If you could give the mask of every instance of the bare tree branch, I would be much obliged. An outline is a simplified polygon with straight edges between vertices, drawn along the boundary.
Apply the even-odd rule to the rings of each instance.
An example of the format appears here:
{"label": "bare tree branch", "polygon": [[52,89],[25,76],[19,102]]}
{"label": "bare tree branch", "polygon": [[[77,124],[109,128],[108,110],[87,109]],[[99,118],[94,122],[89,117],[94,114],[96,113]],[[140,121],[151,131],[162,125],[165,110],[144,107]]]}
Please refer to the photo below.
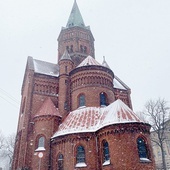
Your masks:
{"label": "bare tree branch", "polygon": [[166,164],[165,160],[164,149],[163,144],[166,138],[165,132],[166,130],[166,123],[169,118],[170,109],[167,105],[167,101],[163,100],[165,99],[159,99],[155,101],[151,100],[150,100],[146,103],[145,108],[144,114],[148,116],[150,124],[151,124],[153,131],[154,135],[150,136],[152,137],[151,139],[156,145],[160,147],[162,154],[163,169],[166,170]]}
{"label": "bare tree branch", "polygon": [[1,131],[0,132],[0,151],[3,149],[4,145],[4,137]]}

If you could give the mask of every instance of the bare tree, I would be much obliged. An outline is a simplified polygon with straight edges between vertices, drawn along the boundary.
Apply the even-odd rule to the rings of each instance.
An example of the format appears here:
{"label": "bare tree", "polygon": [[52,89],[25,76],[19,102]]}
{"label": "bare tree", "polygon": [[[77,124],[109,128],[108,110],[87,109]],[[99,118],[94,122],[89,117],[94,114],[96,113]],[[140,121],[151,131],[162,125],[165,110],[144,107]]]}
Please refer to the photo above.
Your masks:
{"label": "bare tree", "polygon": [[159,146],[162,154],[162,159],[163,169],[166,170],[166,163],[165,159],[164,144],[166,137],[165,133],[166,131],[166,122],[168,121],[169,117],[169,109],[170,109],[167,105],[167,101],[166,101],[163,99],[159,99],[154,101],[152,100],[148,101],[145,106],[145,110],[144,112],[148,117],[150,123],[152,127],[153,131],[155,135],[151,137],[152,142]]}
{"label": "bare tree", "polygon": [[1,131],[0,132],[0,151],[3,149],[4,145],[4,137]]}
{"label": "bare tree", "polygon": [[1,159],[7,159],[9,160],[8,163],[10,167],[11,167],[13,155],[15,140],[15,134],[12,134],[8,136],[9,137],[4,138],[3,143],[4,141],[3,147],[1,151],[1,155],[0,153]]}

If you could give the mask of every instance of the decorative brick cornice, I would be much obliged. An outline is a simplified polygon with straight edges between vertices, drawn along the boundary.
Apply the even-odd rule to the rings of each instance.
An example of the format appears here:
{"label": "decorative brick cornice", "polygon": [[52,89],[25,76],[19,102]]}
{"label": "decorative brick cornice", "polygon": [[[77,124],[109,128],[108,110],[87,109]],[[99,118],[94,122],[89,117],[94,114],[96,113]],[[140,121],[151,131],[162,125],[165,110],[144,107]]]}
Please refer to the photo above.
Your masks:
{"label": "decorative brick cornice", "polygon": [[85,140],[87,141],[95,137],[99,138],[103,136],[107,136],[111,134],[112,135],[123,135],[124,133],[133,134],[131,133],[142,134],[150,134],[150,130],[151,126],[149,124],[143,123],[123,123],[125,124],[120,124],[112,125],[105,127],[101,129],[96,132],[80,133],[65,135],[58,137],[57,137],[52,140],[52,144],[60,144],[68,142],[74,143],[72,142],[76,141]]}
{"label": "decorative brick cornice", "polygon": [[41,116],[38,115],[34,117],[33,120],[34,122],[43,121],[49,121],[55,118],[56,119],[62,120],[60,119],[62,118],[56,115],[39,115]]}
{"label": "decorative brick cornice", "polygon": [[104,71],[109,74],[114,78],[114,74],[112,70],[106,67],[101,66],[97,65],[86,65],[88,66],[78,67],[76,68],[70,72],[70,74],[71,76],[76,73],[80,71],[85,71],[83,70],[87,71],[92,70],[98,71],[99,70]]}
{"label": "decorative brick cornice", "polygon": [[97,136],[101,136],[111,134],[115,135],[119,134],[120,136],[120,134],[129,133],[137,133],[150,134],[150,130],[151,126],[149,124],[145,123],[140,123],[141,122],[137,123],[126,123],[114,125],[111,125],[107,127],[105,127],[101,129],[96,132],[97,134]]}

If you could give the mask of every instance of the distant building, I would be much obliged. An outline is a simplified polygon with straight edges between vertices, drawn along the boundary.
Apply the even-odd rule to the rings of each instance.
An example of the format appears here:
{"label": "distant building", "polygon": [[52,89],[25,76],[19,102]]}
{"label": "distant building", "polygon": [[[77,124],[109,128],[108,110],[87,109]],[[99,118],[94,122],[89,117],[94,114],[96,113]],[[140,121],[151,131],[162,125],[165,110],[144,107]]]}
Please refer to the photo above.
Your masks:
{"label": "distant building", "polygon": [[[165,137],[164,145],[165,157],[166,165],[167,169],[170,169],[170,120],[166,122]],[[152,145],[155,159],[156,167],[158,170],[162,170],[162,153],[160,148],[156,143],[152,142]],[[152,132],[151,133],[151,137],[157,139],[157,135],[154,131]]]}
{"label": "distant building", "polygon": [[12,169],[15,170],[25,169],[30,170],[36,170],[40,168],[42,170],[134,170],[155,170],[155,165],[150,138],[150,125],[142,122],[132,110],[132,106],[130,94],[131,92],[130,88],[114,74],[104,59],[102,65],[95,60],[94,38],[89,27],[85,26],[84,22],[76,2],[75,1],[69,18],[66,27],[62,28],[58,38],[58,64],[54,64],[38,60],[28,57],[22,89],[22,99],[19,117]]}

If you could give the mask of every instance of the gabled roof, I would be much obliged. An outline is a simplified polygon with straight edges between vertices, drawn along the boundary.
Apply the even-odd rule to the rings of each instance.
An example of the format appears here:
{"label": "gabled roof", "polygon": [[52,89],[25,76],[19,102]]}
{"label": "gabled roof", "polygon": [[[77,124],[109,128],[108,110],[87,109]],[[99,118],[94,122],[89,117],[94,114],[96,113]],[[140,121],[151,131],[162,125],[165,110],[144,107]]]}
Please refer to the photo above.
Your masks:
{"label": "gabled roof", "polygon": [[64,135],[75,133],[94,132],[95,132],[100,129],[109,125],[116,124],[127,123],[138,122],[142,122],[130,108],[124,103],[119,99],[114,102],[108,106],[103,108],[95,107],[88,107],[80,108],[76,110],[71,112],[66,118],[62,124],[59,127],[58,131],[54,134],[53,138]]}
{"label": "gabled roof", "polygon": [[38,111],[34,117],[43,116],[48,115],[61,117],[60,113],[59,112],[58,108],[56,108],[54,104],[50,98],[49,96],[47,99],[46,97],[46,99]]}
{"label": "gabled roof", "polygon": [[77,67],[79,67],[91,65],[97,65],[101,66],[102,65],[93,58],[94,57],[89,56],[85,58]]}
{"label": "gabled roof", "polygon": [[68,28],[76,26],[83,27],[85,27],[85,25],[81,14],[77,4],[76,0],[75,0],[70,14],[66,27]]}
{"label": "gabled roof", "polygon": [[59,74],[59,68],[58,64],[54,64],[47,62],[34,59],[33,61],[34,67],[35,74],[36,73],[41,73],[39,74],[49,75],[57,77]]}
{"label": "gabled roof", "polygon": [[55,64],[39,60],[33,59],[33,57],[29,56],[28,55],[27,61],[27,65],[25,71],[22,87],[22,91],[23,93],[23,89],[25,82],[26,78],[26,74],[28,70],[30,70],[36,73],[37,73],[50,76],[57,77],[59,76],[59,65],[57,64]]}
{"label": "gabled roof", "polygon": [[55,64],[39,60],[33,59],[34,58],[29,56],[27,60],[28,69],[32,70],[36,73],[47,75],[58,77],[59,73],[59,68],[58,64]]}

